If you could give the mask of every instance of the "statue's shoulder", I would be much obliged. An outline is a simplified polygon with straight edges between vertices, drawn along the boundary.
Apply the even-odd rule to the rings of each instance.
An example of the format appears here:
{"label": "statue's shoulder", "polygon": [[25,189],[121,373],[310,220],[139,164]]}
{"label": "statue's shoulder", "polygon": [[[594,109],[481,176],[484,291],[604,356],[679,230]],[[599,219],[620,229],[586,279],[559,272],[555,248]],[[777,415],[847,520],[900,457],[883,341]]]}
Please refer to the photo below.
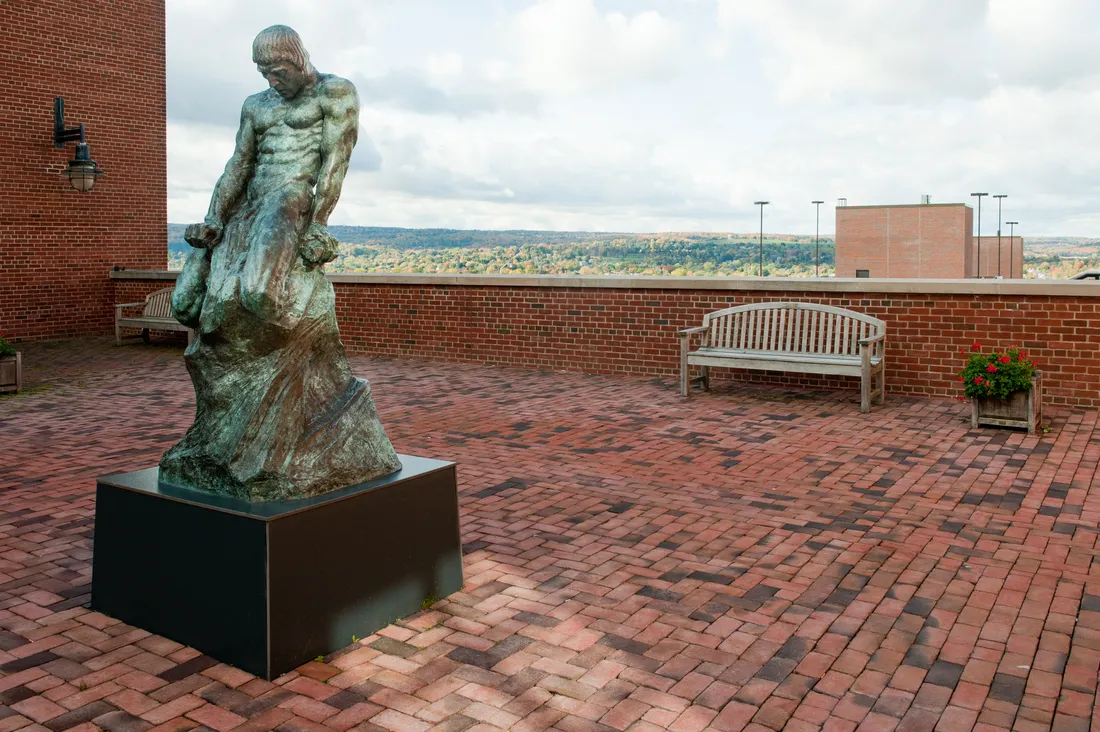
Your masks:
{"label": "statue's shoulder", "polygon": [[271,104],[271,96],[275,90],[269,89],[250,95],[246,98],[242,106],[242,113],[247,114],[253,113],[258,110]]}
{"label": "statue's shoulder", "polygon": [[331,74],[320,74],[320,79],[318,84],[318,88],[322,95],[331,99],[352,99],[357,98],[357,94],[356,89],[353,83],[347,79]]}

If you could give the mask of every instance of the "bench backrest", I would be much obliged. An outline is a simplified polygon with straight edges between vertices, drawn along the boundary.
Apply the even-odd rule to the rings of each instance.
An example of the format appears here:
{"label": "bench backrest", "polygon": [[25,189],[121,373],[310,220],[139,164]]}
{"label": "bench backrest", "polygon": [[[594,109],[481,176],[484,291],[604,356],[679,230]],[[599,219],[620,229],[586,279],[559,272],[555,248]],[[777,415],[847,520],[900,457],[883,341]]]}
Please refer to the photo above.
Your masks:
{"label": "bench backrest", "polygon": [[142,315],[148,317],[172,317],[171,306],[171,299],[174,288],[166,288],[149,294],[146,299]]}
{"label": "bench backrest", "polygon": [[[704,316],[704,325],[710,326],[705,345],[713,348],[830,355],[859,355],[858,340],[885,333],[885,322],[867,315],[836,307],[807,303],[781,302],[744,305],[710,313]],[[876,355],[882,351],[880,342],[875,349]]]}

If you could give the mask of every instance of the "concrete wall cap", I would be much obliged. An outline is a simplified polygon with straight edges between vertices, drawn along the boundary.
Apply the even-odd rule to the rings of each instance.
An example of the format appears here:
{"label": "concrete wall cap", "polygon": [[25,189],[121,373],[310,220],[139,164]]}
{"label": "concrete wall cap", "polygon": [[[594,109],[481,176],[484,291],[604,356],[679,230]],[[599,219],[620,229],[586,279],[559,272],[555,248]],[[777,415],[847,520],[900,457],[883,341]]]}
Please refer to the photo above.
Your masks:
{"label": "concrete wall cap", "polygon": [[[432,274],[374,273],[329,273],[327,278],[335,284],[444,286],[681,290],[713,290],[781,292],[1010,295],[1033,296],[1100,297],[1100,281],[1017,279],[919,279],[857,278],[702,277],[571,275]],[[175,280],[180,272],[161,270],[125,270],[109,272],[110,278],[116,280]]]}

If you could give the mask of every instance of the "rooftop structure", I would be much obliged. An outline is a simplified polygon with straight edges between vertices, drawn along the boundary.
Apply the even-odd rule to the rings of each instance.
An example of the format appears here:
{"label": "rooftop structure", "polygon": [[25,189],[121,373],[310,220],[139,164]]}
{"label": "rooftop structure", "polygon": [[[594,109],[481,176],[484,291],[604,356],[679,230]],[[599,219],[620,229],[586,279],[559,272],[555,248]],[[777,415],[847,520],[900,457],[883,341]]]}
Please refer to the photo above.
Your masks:
{"label": "rooftop structure", "polygon": [[968,255],[973,246],[973,210],[965,204],[915,204],[880,206],[845,206],[836,208],[836,277],[853,277],[931,279],[964,278],[974,276],[976,264]]}
{"label": "rooftop structure", "polygon": [[842,206],[836,208],[836,273],[838,277],[902,278],[915,279],[957,279],[978,277],[985,277],[1023,278],[1023,241],[1021,237],[986,235],[980,237],[980,255],[978,251],[979,237],[974,236],[974,211],[966,204],[935,204],[923,202],[911,205]]}

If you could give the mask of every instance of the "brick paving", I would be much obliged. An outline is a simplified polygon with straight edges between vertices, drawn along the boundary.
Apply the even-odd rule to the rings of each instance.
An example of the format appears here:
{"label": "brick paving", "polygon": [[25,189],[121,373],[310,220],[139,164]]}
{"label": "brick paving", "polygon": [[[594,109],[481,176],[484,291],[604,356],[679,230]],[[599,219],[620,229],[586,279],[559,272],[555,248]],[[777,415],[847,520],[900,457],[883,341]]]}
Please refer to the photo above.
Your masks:
{"label": "brick paving", "polygon": [[1095,692],[1100,651],[1100,497],[1098,412],[1057,409],[1045,436],[969,427],[966,405],[944,400],[892,399],[869,415],[859,415],[857,394],[732,387],[681,401],[671,380],[550,373],[473,365],[358,358],[352,364],[373,382],[384,421],[399,451],[458,461],[466,582],[464,591],[270,683],[88,609],[96,475],[151,466],[191,421],[192,392],[175,345],[111,347],[106,338],[27,346],[29,392],[0,402],[0,732],[234,730],[593,730],[861,730],[1087,730],[1100,713]]}

